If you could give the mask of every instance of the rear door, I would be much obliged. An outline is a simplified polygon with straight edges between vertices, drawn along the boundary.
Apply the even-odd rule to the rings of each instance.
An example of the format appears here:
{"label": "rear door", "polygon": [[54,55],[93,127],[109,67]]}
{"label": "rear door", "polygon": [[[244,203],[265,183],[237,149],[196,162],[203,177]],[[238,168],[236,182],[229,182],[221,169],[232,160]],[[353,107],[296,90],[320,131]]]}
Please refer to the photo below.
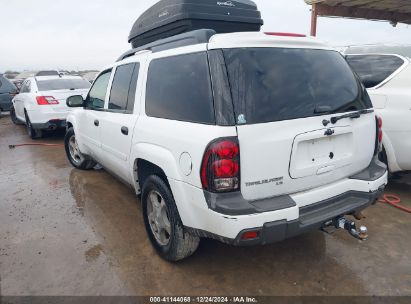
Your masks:
{"label": "rear door", "polygon": [[298,192],[334,182],[356,173],[367,167],[372,159],[375,145],[375,116],[371,113],[363,115],[355,119],[342,119],[334,124],[330,122],[332,117],[337,117],[354,111],[372,108],[368,95],[358,81],[342,56],[338,52],[323,50],[267,48],[249,48],[247,49],[226,49],[224,53],[231,87],[241,153],[241,192],[246,199],[252,200]]}
{"label": "rear door", "polygon": [[110,91],[108,103],[105,109],[106,114],[101,120],[101,147],[103,154],[103,162],[106,167],[115,173],[121,178],[126,181],[130,181],[130,160],[129,158],[134,128],[138,118],[138,110],[134,111],[135,104],[139,102],[141,96],[135,93],[141,91],[136,88],[140,84],[139,78],[140,62],[132,62],[134,63],[123,64],[116,67]]}
{"label": "rear door", "polygon": [[24,100],[28,98],[28,94],[30,94],[31,86],[31,81],[28,79],[23,82],[20,92],[14,99],[14,104],[16,115],[20,120],[25,121],[24,110]]}

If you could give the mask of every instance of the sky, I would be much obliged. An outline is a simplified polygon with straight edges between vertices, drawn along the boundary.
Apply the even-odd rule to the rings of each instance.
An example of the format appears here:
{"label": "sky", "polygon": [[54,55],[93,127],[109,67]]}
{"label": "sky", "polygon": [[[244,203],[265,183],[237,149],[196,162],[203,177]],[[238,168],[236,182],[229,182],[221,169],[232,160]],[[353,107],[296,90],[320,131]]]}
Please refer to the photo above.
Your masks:
{"label": "sky", "polygon": [[[95,69],[100,70],[114,61],[124,52],[131,48],[127,41],[130,29],[138,16],[158,0],[68,0],[0,0],[0,73],[9,70],[16,70],[61,69],[74,70]],[[384,43],[411,43],[411,26],[399,24],[395,29],[387,22],[366,21],[336,18],[320,18],[318,24],[318,37],[334,45],[341,46],[355,44]],[[305,4],[303,0],[255,0],[262,13],[265,23],[263,30],[267,31],[290,32],[309,34],[310,24],[310,7]]]}

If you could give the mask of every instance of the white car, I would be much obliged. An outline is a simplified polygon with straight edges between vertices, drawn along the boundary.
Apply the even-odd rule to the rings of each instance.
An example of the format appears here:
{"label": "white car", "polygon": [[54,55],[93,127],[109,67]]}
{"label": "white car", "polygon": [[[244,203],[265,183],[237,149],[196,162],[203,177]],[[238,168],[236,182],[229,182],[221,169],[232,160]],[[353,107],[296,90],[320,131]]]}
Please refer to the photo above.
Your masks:
{"label": "white car", "polygon": [[68,114],[65,144],[68,158],[75,168],[91,169],[97,162],[140,194],[147,233],[154,247],[162,257],[170,261],[183,259],[195,252],[201,237],[213,238],[234,245],[269,244],[329,225],[345,228],[356,237],[360,236],[353,223],[345,220],[343,216],[363,209],[376,202],[387,182],[387,168],[378,158],[380,129],[368,94],[341,54],[316,39],[284,34],[244,33],[215,34],[208,38],[202,30],[174,37],[169,44],[159,41],[161,48],[139,49],[127,53],[98,76],[85,100],[80,96],[72,96],[67,101],[69,106],[78,108]]}
{"label": "white car", "polygon": [[411,159],[410,155],[411,149],[411,67],[410,58],[395,54],[362,53],[360,54],[350,54],[346,56],[348,62],[361,79],[366,87],[370,96],[375,110],[378,115],[382,117],[384,123],[383,130],[383,150],[380,156],[381,160],[387,164],[390,172],[407,171],[411,170]]}
{"label": "white car", "polygon": [[52,131],[61,128],[65,128],[66,124],[66,117],[70,110],[66,104],[67,97],[76,94],[86,96],[90,86],[89,82],[80,77],[74,76],[40,76],[27,78],[23,83],[19,94],[14,97],[12,107],[10,111],[11,120],[16,124],[26,124],[29,136],[34,139],[41,138],[43,132],[48,130]]}

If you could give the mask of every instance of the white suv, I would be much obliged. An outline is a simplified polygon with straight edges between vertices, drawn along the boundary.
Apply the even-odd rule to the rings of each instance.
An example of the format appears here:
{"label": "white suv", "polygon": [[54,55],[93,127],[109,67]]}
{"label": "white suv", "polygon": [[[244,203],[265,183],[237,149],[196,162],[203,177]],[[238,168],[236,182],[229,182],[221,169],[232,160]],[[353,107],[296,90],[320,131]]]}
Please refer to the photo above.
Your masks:
{"label": "white suv", "polygon": [[66,152],[71,163],[79,169],[91,169],[97,162],[140,193],[146,229],[152,244],[163,258],[172,261],[183,259],[195,252],[201,237],[210,237],[233,245],[249,245],[273,243],[323,226],[333,220],[363,209],[375,202],[387,183],[386,166],[377,160],[379,126],[367,93],[341,54],[313,38],[259,33],[216,34],[206,38],[199,30],[186,39],[173,38],[169,44],[164,42],[128,52],[97,77],[85,101],[79,96],[69,97],[68,106],[80,108],[71,112],[67,119]]}
{"label": "white suv", "polygon": [[[346,56],[349,63],[362,80],[368,91],[377,114],[382,117],[384,122],[383,133],[383,149],[380,159],[387,164],[390,172],[407,171],[411,170],[411,158],[410,156],[411,146],[411,69],[410,58],[395,54],[373,53],[362,53],[360,54],[350,54]],[[355,50],[350,49],[351,53]]]}

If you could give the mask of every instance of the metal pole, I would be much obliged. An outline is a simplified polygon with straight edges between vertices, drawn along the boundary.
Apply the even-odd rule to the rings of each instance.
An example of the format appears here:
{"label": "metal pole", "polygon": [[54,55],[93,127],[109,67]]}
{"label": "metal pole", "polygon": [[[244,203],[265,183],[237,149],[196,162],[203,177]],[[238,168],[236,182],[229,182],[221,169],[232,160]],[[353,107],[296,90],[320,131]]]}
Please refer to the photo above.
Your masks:
{"label": "metal pole", "polygon": [[311,30],[310,34],[315,37],[317,34],[317,21],[318,17],[316,5],[315,3],[312,4],[311,17]]}

